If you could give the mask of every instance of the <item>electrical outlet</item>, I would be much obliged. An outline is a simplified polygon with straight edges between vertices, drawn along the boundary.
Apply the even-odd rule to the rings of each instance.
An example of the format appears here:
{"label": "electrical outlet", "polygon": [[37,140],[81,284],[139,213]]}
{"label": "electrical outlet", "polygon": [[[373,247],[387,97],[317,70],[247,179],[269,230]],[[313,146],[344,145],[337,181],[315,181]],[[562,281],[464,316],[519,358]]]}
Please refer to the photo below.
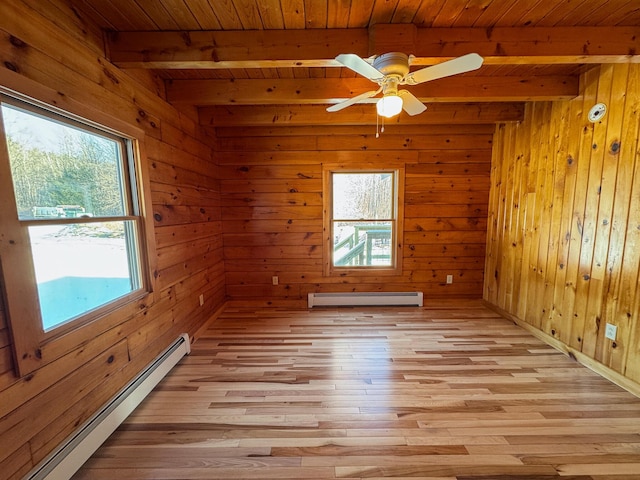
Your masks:
{"label": "electrical outlet", "polygon": [[279,283],[279,277],[277,276],[272,276],[272,284],[274,285],[278,285]]}
{"label": "electrical outlet", "polygon": [[446,279],[446,283],[448,284],[452,284],[453,282],[453,275],[447,275]]}
{"label": "electrical outlet", "polygon": [[199,302],[200,306],[203,306],[204,304],[204,296],[205,295],[201,294],[199,296]]}
{"label": "electrical outlet", "polygon": [[605,337],[610,340],[615,341],[616,339],[617,330],[617,326],[609,323],[606,324],[605,333]]}

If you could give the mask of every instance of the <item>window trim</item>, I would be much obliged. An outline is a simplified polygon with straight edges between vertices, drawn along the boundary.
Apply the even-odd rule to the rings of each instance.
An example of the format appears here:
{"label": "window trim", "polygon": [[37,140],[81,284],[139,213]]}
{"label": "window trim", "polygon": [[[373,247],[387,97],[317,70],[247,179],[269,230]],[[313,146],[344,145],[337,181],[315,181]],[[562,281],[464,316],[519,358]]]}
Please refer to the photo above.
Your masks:
{"label": "window trim", "polygon": [[[47,104],[41,97],[55,98],[55,92],[43,87],[33,88],[37,98],[0,86],[1,101],[25,103],[37,111],[41,109],[63,117],[100,133],[124,139],[124,150],[128,157],[124,173],[128,178],[123,180],[136,188],[127,187],[126,198],[137,225],[136,230],[141,280],[141,288],[47,332],[42,328],[36,281],[28,231],[30,224],[43,225],[46,220],[31,221],[18,219],[17,210],[3,123],[0,117],[0,188],[6,193],[5,201],[0,202],[0,223],[4,231],[0,238],[0,273],[3,277],[5,312],[12,337],[15,369],[20,377],[25,376],[93,338],[110,330],[144,309],[158,297],[155,286],[156,259],[150,187],[147,160],[144,150],[145,134],[141,129],[93,108],[70,99],[65,99],[65,110]],[[99,221],[107,221],[110,217],[100,217]],[[75,219],[75,223],[81,223],[84,219]],[[127,216],[121,216],[117,220],[125,220]],[[27,90],[34,86],[27,83]]]}
{"label": "window trim", "polygon": [[[374,163],[349,165],[339,164],[323,164],[323,230],[324,234],[323,251],[323,275],[329,277],[339,277],[352,276],[361,277],[384,276],[398,276],[402,274],[403,266],[404,199],[405,166],[392,166]],[[394,266],[357,266],[337,267],[333,265],[333,183],[332,179],[334,173],[352,173],[356,174],[377,173],[386,173],[389,172],[394,173],[394,187],[395,197],[394,202],[395,228],[392,232],[392,240],[394,256]]]}

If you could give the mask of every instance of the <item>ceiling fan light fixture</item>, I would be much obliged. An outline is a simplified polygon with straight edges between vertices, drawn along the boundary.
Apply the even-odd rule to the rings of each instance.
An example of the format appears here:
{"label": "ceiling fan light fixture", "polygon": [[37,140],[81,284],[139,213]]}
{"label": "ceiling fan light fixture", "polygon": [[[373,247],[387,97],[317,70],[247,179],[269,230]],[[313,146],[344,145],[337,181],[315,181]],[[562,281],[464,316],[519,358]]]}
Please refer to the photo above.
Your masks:
{"label": "ceiling fan light fixture", "polygon": [[379,90],[366,92],[328,107],[326,111],[335,112],[354,104],[363,102],[383,91],[383,98],[377,102],[377,111],[379,116],[390,118],[398,114],[404,109],[408,115],[418,115],[426,110],[426,106],[408,90],[397,90],[400,85],[414,85],[475,70],[481,67],[483,63],[483,58],[475,52],[455,58],[433,65],[410,72],[410,65],[413,57],[400,52],[390,52],[373,58],[373,64],[355,54],[340,54],[334,59],[340,64],[378,84]]}
{"label": "ceiling fan light fixture", "polygon": [[397,115],[402,111],[403,105],[403,101],[401,97],[395,94],[393,95],[387,95],[383,97],[378,101],[376,106],[378,114],[383,117],[388,118],[393,117]]}

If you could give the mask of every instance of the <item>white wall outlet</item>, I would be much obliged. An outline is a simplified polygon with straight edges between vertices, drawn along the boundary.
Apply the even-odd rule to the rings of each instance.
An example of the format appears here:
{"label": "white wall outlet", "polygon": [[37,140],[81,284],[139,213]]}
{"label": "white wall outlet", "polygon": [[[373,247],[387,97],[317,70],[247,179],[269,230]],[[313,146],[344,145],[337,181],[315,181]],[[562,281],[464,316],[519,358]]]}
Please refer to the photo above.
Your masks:
{"label": "white wall outlet", "polygon": [[272,284],[274,285],[278,285],[279,283],[279,277],[277,276],[272,276]]}
{"label": "white wall outlet", "polygon": [[606,324],[605,333],[605,337],[610,340],[615,341],[616,339],[617,330],[617,326],[609,323]]}
{"label": "white wall outlet", "polygon": [[199,302],[200,306],[203,306],[204,304],[204,296],[205,295],[201,294],[199,296]]}
{"label": "white wall outlet", "polygon": [[447,275],[446,279],[446,283],[448,284],[452,284],[453,282],[453,275]]}

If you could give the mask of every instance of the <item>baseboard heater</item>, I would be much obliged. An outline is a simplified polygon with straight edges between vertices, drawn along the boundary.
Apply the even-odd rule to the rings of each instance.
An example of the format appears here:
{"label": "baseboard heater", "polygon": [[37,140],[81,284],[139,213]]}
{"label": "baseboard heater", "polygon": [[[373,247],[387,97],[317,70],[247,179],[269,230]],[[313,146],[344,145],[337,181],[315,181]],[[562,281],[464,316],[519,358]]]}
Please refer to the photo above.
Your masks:
{"label": "baseboard heater", "polygon": [[22,480],[68,480],[133,411],[170,370],[174,367],[183,356],[190,354],[190,343],[188,334],[184,333],[179,337],[135,378],[109,401],[105,405],[27,475]]}
{"label": "baseboard heater", "polygon": [[423,306],[423,292],[349,292],[345,293],[308,293],[308,308],[324,306]]}

